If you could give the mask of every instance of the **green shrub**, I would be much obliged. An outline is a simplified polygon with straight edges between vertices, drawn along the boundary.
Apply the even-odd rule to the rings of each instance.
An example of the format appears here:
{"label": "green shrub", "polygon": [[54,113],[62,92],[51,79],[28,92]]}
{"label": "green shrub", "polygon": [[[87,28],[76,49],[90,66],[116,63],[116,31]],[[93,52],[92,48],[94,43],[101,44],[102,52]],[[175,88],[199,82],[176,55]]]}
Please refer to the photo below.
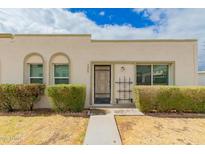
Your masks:
{"label": "green shrub", "polygon": [[64,112],[66,111],[79,112],[83,110],[85,101],[86,93],[86,88],[84,85],[76,84],[58,84],[60,85],[55,85],[47,87],[47,95],[51,98],[52,108],[57,111]]}
{"label": "green shrub", "polygon": [[173,86],[135,86],[133,91],[134,99],[136,106],[143,112],[186,112],[201,113],[205,113],[205,87],[189,87],[183,86],[185,87]]}
{"label": "green shrub", "polygon": [[0,87],[0,110],[3,111],[24,110],[22,111],[31,110],[33,109],[34,102],[35,104],[40,98],[40,96],[44,94],[45,85],[37,84],[1,84]]}
{"label": "green shrub", "polygon": [[14,94],[14,90],[13,85],[0,85],[0,110],[3,111],[13,111],[14,109],[14,105],[16,104],[16,100],[13,98],[15,97]]}

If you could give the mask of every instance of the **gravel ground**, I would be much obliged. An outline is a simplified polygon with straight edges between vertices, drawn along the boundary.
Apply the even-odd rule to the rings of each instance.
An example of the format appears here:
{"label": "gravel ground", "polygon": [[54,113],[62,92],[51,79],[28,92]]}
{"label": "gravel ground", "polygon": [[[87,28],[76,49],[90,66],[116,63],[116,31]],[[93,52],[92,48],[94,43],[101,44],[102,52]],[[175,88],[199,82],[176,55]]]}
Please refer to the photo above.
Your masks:
{"label": "gravel ground", "polygon": [[34,113],[30,114],[30,113],[20,115],[20,113],[13,113],[9,115],[0,115],[0,144],[45,144],[43,145],[52,144],[82,144],[83,142],[88,122],[88,117],[72,116],[62,115],[51,113],[53,114],[42,114]]}
{"label": "gravel ground", "polygon": [[169,115],[163,116],[162,114],[158,116],[116,116],[116,120],[121,137],[123,144],[144,144],[148,145],[175,144],[205,144],[205,120],[204,116],[188,118],[184,115],[186,117],[180,116],[167,116]]}

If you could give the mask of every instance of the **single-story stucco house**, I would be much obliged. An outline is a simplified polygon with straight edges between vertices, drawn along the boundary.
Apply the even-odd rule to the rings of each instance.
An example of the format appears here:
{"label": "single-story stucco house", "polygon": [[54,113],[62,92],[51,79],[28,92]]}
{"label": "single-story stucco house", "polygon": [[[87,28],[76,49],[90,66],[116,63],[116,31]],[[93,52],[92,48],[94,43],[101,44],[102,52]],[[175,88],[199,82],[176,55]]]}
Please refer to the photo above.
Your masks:
{"label": "single-story stucco house", "polygon": [[[0,83],[44,83],[48,85],[63,83],[85,83],[87,88],[86,103],[85,107],[111,106],[132,104],[132,85],[198,85],[197,56],[197,40],[192,39],[154,40],[92,40],[90,35],[44,34],[0,34]],[[41,101],[36,104],[35,108],[45,108],[50,107],[46,95]]]}

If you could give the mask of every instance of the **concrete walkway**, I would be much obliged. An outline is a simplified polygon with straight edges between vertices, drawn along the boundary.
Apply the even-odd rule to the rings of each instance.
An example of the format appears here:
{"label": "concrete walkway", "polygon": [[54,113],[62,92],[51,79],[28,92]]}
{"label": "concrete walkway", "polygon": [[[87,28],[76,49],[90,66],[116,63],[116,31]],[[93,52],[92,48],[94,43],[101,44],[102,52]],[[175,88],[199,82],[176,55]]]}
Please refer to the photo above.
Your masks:
{"label": "concrete walkway", "polygon": [[84,144],[89,145],[120,145],[121,143],[120,135],[119,134],[113,114],[107,114],[105,115],[94,115],[90,116],[90,118],[86,134],[84,142]]}
{"label": "concrete walkway", "polygon": [[121,142],[120,135],[118,131],[114,116],[115,115],[135,115],[140,116],[145,115],[137,109],[135,108],[98,108],[96,113],[95,109],[91,110],[91,114],[88,125],[84,142],[84,144],[89,145],[118,145],[122,144]]}

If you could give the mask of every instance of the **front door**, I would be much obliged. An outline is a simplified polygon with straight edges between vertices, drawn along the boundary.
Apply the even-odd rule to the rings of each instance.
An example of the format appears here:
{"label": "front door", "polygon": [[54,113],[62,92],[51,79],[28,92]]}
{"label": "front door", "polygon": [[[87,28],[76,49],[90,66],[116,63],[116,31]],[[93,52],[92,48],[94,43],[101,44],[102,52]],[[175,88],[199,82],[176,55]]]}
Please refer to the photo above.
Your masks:
{"label": "front door", "polygon": [[111,98],[111,65],[94,65],[94,103],[97,104],[110,104]]}

